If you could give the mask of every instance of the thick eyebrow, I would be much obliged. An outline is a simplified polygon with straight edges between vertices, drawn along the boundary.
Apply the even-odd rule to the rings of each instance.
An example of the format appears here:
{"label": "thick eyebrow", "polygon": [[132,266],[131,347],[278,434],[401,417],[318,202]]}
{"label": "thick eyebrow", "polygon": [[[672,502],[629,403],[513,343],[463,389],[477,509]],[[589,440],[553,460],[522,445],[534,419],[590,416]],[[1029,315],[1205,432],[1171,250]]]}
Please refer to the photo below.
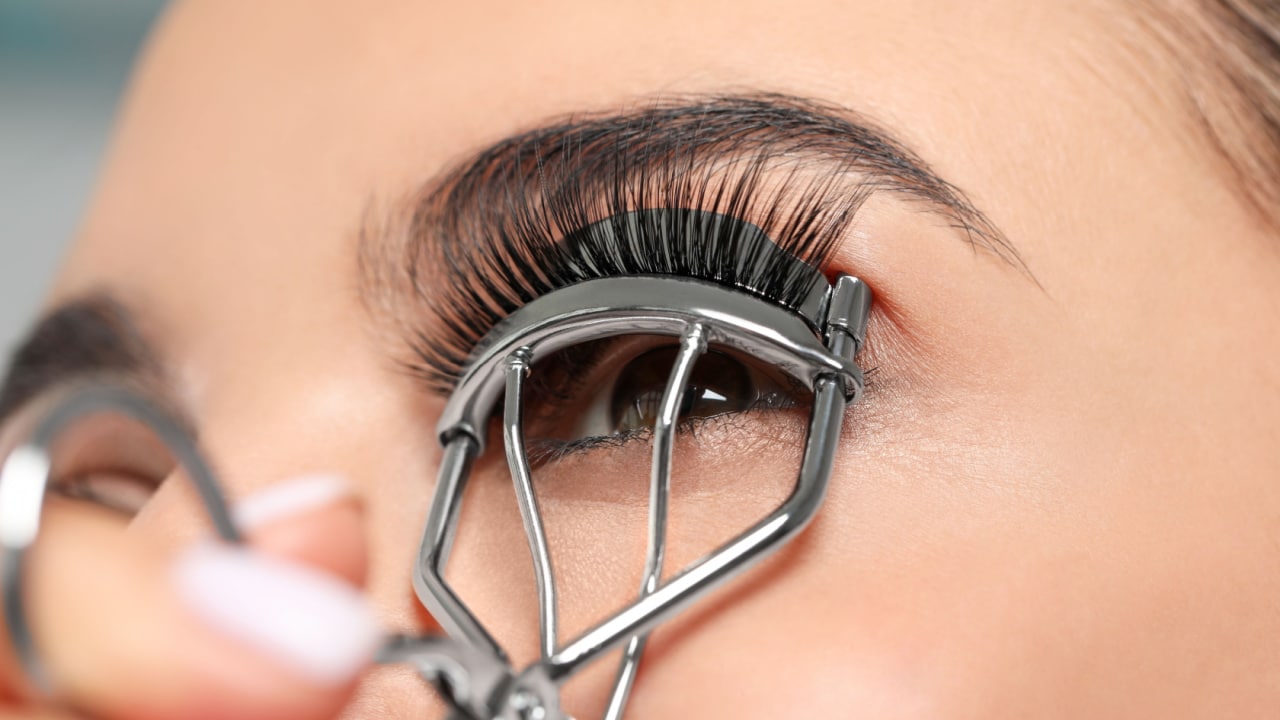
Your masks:
{"label": "thick eyebrow", "polygon": [[[872,120],[846,108],[785,94],[750,93],[727,95],[661,97],[619,112],[573,115],[499,141],[429,181],[388,218],[371,214],[360,233],[361,294],[375,319],[392,318],[412,347],[404,365],[436,391],[447,393],[479,339],[509,312],[552,289],[583,279],[580,262],[557,260],[555,246],[566,234],[621,212],[661,207],[717,211],[753,223],[803,262],[822,268],[857,210],[872,194],[885,194],[915,206],[956,231],[957,239],[1030,275],[1011,242],[955,185],[937,175],[921,157]],[[616,276],[637,265],[622,257],[598,274]],[[612,250],[611,261],[628,251]],[[714,272],[696,278],[719,280]]]}
{"label": "thick eyebrow", "polygon": [[115,298],[106,294],[95,295],[71,301],[56,308],[39,321],[13,353],[0,390],[0,421],[4,421],[32,400],[48,390],[81,378],[107,375],[149,388],[160,387],[161,367],[158,354],[139,332],[133,314]]}

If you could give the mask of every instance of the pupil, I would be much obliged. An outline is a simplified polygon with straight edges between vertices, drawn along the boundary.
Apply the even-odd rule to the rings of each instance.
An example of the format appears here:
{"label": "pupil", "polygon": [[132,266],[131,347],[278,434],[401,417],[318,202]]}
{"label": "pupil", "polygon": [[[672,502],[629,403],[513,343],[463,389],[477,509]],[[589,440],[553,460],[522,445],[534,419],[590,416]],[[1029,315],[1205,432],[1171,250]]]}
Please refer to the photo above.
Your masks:
{"label": "pupil", "polygon": [[[611,401],[611,419],[616,433],[654,427],[660,408],[661,398],[679,352],[679,347],[669,346],[645,352],[629,362],[622,371]],[[712,350],[703,354],[696,362],[680,410],[680,418],[705,418],[747,409],[753,400],[751,375],[743,364],[729,355]]]}

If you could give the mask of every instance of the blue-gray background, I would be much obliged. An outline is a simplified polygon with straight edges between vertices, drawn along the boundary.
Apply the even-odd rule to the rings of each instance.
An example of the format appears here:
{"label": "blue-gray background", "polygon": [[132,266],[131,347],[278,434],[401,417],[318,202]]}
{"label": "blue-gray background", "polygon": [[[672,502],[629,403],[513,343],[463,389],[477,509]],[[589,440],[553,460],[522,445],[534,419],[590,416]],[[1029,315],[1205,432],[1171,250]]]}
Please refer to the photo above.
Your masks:
{"label": "blue-gray background", "polygon": [[36,310],[65,246],[75,232],[101,161],[114,113],[134,56],[165,0],[0,0],[0,350],[6,355]]}

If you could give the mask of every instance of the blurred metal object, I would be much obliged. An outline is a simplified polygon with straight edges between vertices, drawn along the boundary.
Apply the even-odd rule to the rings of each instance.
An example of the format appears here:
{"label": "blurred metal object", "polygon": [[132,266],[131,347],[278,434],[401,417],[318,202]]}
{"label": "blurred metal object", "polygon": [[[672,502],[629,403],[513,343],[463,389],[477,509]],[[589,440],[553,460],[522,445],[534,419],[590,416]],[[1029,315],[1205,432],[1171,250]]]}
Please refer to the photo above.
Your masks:
{"label": "blurred metal object", "polygon": [[90,414],[107,411],[129,417],[149,427],[174,455],[179,464],[196,488],[218,536],[226,542],[239,543],[243,538],[234,525],[224,496],[211,470],[181,423],[134,391],[115,385],[93,385],[60,393],[39,420],[29,440],[9,454],[0,468],[0,546],[3,550],[3,592],[4,619],[17,657],[29,678],[39,691],[52,695],[55,688],[41,660],[32,635],[25,596],[27,553],[38,537],[51,465],[50,448],[62,432],[75,421]]}

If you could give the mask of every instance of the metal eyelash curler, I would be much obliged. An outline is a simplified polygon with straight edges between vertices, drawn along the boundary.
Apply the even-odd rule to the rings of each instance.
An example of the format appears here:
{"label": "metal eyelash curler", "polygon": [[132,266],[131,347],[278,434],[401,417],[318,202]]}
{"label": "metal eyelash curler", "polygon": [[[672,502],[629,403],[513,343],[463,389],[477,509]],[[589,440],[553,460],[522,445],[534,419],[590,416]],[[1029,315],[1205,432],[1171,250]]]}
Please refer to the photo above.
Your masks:
{"label": "metal eyelash curler", "polygon": [[[448,403],[438,427],[445,451],[419,554],[414,586],[419,598],[451,638],[451,653],[443,653],[440,641],[405,641],[388,647],[382,661],[413,663],[425,678],[437,684],[454,705],[456,719],[563,719],[558,688],[586,665],[623,643],[627,643],[604,718],[616,720],[623,715],[649,631],[781,547],[813,518],[824,496],[846,407],[860,397],[865,380],[853,360],[863,344],[871,300],[870,288],[852,276],[841,276],[831,285],[813,268],[813,288],[796,313],[744,291],[682,277],[648,276],[592,280],[554,291],[516,311],[489,334]],[[653,434],[647,555],[638,599],[615,615],[565,644],[559,641],[557,595],[551,557],[532,483],[522,424],[523,388],[533,363],[571,345],[632,333],[679,337],[680,348],[661,400]],[[695,363],[711,343],[728,347],[777,367],[814,393],[807,440],[797,482],[789,498],[765,519],[668,580],[662,582],[672,458],[678,411]],[[505,451],[534,567],[539,605],[541,659],[518,672],[510,666],[504,651],[443,578],[457,525],[462,495],[474,460],[484,452],[487,424],[501,397]]]}
{"label": "metal eyelash curler", "polygon": [[[560,706],[560,686],[611,649],[627,644],[604,718],[616,720],[623,714],[650,631],[714,589],[758,563],[800,532],[815,515],[824,497],[846,408],[860,397],[865,381],[854,359],[863,344],[871,301],[870,288],[852,276],[839,276],[833,284],[807,265],[812,288],[795,312],[741,289],[677,276],[638,276],[586,281],[551,292],[514,312],[489,333],[447,404],[439,424],[439,438],[445,449],[435,493],[427,518],[412,584],[421,602],[444,628],[446,636],[390,637],[377,661],[410,665],[450,703],[453,720],[568,720]],[[633,333],[679,337],[680,348],[662,397],[653,433],[647,551],[642,584],[636,601],[566,644],[559,641],[557,596],[551,557],[531,479],[522,422],[525,381],[534,363],[569,346]],[[671,578],[662,581],[675,431],[681,402],[696,361],[712,345],[725,346],[778,368],[812,392],[812,408],[801,466],[792,494],[766,518]],[[539,601],[541,659],[524,668],[513,668],[505,652],[443,578],[457,528],[462,495],[474,462],[485,450],[486,429],[501,397],[505,451],[532,558]],[[96,411],[115,410],[150,426],[191,476],[220,537],[232,543],[240,540],[215,479],[193,442],[176,421],[127,389],[107,386],[71,394],[54,407],[38,425],[32,441],[12,453],[0,468],[0,543],[4,552],[3,592],[6,624],[21,663],[40,689],[50,689],[32,639],[23,602],[23,559],[36,537],[50,466],[48,448],[59,431],[79,416]]]}

